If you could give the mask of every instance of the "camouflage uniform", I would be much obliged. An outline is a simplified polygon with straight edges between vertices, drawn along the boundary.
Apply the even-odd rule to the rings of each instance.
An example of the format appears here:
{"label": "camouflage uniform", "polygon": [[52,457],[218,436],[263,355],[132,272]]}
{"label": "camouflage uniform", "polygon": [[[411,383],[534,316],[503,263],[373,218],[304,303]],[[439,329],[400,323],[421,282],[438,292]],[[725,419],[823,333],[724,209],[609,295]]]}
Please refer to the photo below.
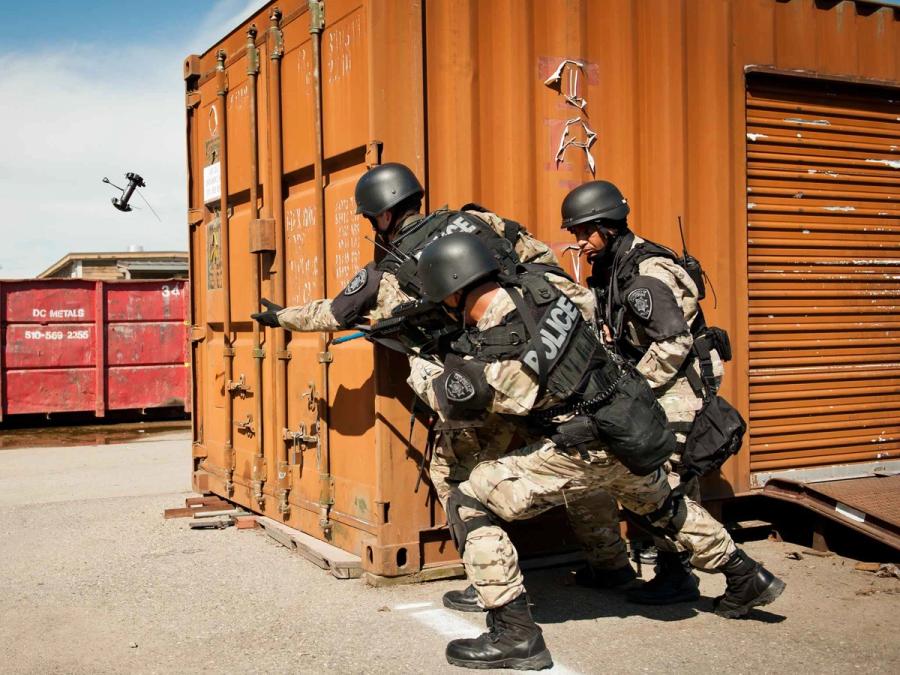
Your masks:
{"label": "camouflage uniform", "polygon": [[[486,419],[439,430],[429,469],[432,481],[442,505],[446,505],[446,498],[452,486],[466,479],[474,466],[483,459],[500,457],[510,449],[516,432],[514,427],[496,415]],[[597,569],[617,569],[628,565],[626,547],[619,534],[619,506],[609,494],[596,494],[578,503],[573,503],[567,513],[573,530],[584,548],[587,559]],[[299,332],[344,330],[348,328],[335,314],[332,299],[319,299],[300,306],[287,307],[278,312],[278,321],[283,328]],[[389,317],[394,307],[411,299],[401,288],[396,276],[388,272],[376,276],[373,262],[356,275],[347,288],[353,288],[354,282],[364,276],[367,281],[377,279],[377,288],[371,287],[367,289],[372,295],[361,317],[370,323]],[[556,256],[549,247],[522,228],[513,247],[519,260],[532,263],[557,264]],[[484,221],[500,236],[505,235],[505,221],[491,212],[474,211],[465,212]],[[416,214],[405,219],[396,230],[395,237],[401,236],[423,218]],[[346,296],[346,288],[340,293]],[[366,290],[357,290],[360,295]]]}
{"label": "camouflage uniform", "polygon": [[[282,327],[293,331],[308,332],[345,330],[351,326],[343,324],[335,315],[332,308],[335,299],[322,299],[309,302],[304,305],[288,307],[278,312],[278,320]],[[398,280],[393,274],[385,273],[379,276],[376,296],[369,302],[370,308],[360,316],[370,323],[389,317],[395,306],[412,299],[401,290]],[[523,229],[519,233],[514,248],[517,255],[522,262],[557,264],[556,256],[551,249]],[[493,213],[478,211],[466,211],[467,214],[477,217],[486,222],[500,236],[504,235],[504,222],[502,218]],[[399,226],[394,236],[400,237],[423,217],[417,214],[406,218]],[[353,278],[358,280],[365,270],[367,278],[373,274],[374,263],[370,263]],[[348,288],[352,287],[354,281],[350,282]],[[341,293],[346,295],[346,287]]]}
{"label": "camouflage uniform", "polygon": [[[509,452],[515,438],[531,441],[529,435],[499,415],[490,414],[476,424],[468,422],[460,427],[449,423],[439,431],[429,469],[430,477],[441,503],[446,507],[448,497],[454,487],[468,479],[473,469],[482,462],[497,460]],[[579,498],[571,497],[565,505],[569,524],[583,548],[588,563],[597,570],[617,570],[629,565],[627,548],[619,533],[619,505],[609,492],[601,490]]]}
{"label": "camouflage uniform", "polygon": [[[478,463],[458,489],[463,494],[480,502],[482,508],[466,505],[459,508],[461,520],[482,523],[493,514],[507,521],[529,518],[558,505],[568,505],[603,490],[609,492],[631,511],[657,520],[673,502],[671,491],[662,468],[647,476],[635,476],[597,441],[577,449],[557,447],[552,441],[545,439],[503,456]],[[475,585],[484,608],[495,608],[505,605],[524,592],[516,551],[502,528],[494,524],[479,524],[466,534],[463,558],[467,573]],[[560,403],[548,394],[538,401],[539,385],[537,378],[517,360],[501,360],[485,364],[483,374],[490,393],[488,408],[490,412],[524,416]],[[695,502],[685,497],[682,525],[674,535],[678,542],[693,552],[692,563],[701,568],[713,569],[725,563],[736,548],[723,527]],[[441,407],[436,381],[443,373],[443,365],[421,357],[415,357],[408,384],[440,413]],[[577,307],[585,321],[593,322],[595,304],[592,292],[564,279],[548,274],[544,277],[565,294]],[[499,325],[516,307],[509,294],[500,288],[475,326],[480,332]]]}
{"label": "camouflage uniform", "polygon": [[[684,443],[697,413],[702,406],[702,398],[696,394],[687,377],[682,371],[682,366],[691,353],[693,338],[689,330],[680,334],[655,341],[648,336],[645,326],[633,312],[625,312],[622,339],[644,354],[636,364],[636,368],[647,380],[664,410],[680,446]],[[678,264],[667,258],[655,256],[642,260],[638,266],[639,275],[659,280],[669,289],[689,328],[697,318],[699,313],[699,304],[697,287],[686,271]],[[722,381],[723,365],[716,350],[711,350],[711,356],[717,385]],[[700,372],[696,358],[691,365],[699,380]],[[635,235],[632,249],[645,240]],[[673,455],[673,465],[677,466],[680,459],[679,455]]]}

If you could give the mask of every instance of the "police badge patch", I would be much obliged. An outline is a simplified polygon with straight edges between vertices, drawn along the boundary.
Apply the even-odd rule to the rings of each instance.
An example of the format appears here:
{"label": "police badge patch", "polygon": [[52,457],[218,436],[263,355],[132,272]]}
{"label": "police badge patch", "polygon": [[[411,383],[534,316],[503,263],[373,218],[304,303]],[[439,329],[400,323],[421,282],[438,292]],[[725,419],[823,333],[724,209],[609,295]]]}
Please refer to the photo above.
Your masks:
{"label": "police badge patch", "polygon": [[627,295],[627,300],[634,311],[641,319],[648,320],[651,316],[653,307],[652,296],[648,288],[641,287],[633,290]]}
{"label": "police badge patch", "polygon": [[464,375],[458,372],[451,372],[445,383],[445,393],[449,401],[458,403],[467,401],[471,399],[475,396],[475,388],[472,382]]}
{"label": "police badge patch", "polygon": [[345,288],[344,291],[344,295],[352,295],[356,293],[364,287],[368,279],[368,270],[364,267],[358,271]]}

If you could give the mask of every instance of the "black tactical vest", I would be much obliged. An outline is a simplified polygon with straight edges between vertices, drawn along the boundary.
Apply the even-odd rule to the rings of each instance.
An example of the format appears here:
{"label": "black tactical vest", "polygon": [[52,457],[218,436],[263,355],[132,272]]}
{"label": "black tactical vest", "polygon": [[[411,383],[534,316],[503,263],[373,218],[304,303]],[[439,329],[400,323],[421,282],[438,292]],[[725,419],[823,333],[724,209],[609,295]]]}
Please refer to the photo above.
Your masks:
{"label": "black tactical vest", "polygon": [[[655,243],[645,240],[624,253],[616,255],[612,263],[612,268],[607,288],[602,288],[602,283],[594,277],[588,279],[588,285],[598,290],[598,306],[602,305],[601,310],[607,323],[613,328],[616,335],[620,335],[627,304],[625,298],[625,291],[629,288],[636,277],[640,276],[639,264],[650,257],[662,257],[672,261],[687,271],[693,280],[693,270],[685,268],[684,259],[670,249]],[[698,305],[696,318],[690,328],[692,334],[695,338],[706,331],[707,325],[701,308]],[[620,243],[622,249],[629,248],[635,235],[630,231]],[[641,355],[634,355],[640,359]]]}
{"label": "black tactical vest", "polygon": [[[432,240],[456,232],[464,232],[476,235],[495,255],[504,273],[512,273],[519,262],[514,248],[521,226],[514,221],[505,220],[504,236],[499,236],[489,224],[477,216],[461,211],[440,209],[405,226],[391,242],[392,251],[376,264],[380,272],[389,272],[397,277],[401,290],[414,297],[421,297],[421,291],[416,272],[418,255]],[[466,210],[485,210],[470,203],[462,208]]]}
{"label": "black tactical vest", "polygon": [[[617,375],[613,369],[603,369],[609,357],[595,331],[583,318],[577,305],[544,277],[547,266],[519,266],[519,273],[501,277],[501,285],[512,297],[518,308],[504,317],[501,324],[483,331],[469,330],[451,344],[454,352],[471,356],[482,361],[518,360],[542,382],[537,400],[541,400],[543,393],[551,394],[556,403],[591,399],[614,382]],[[563,274],[560,270],[550,269],[555,273]]]}

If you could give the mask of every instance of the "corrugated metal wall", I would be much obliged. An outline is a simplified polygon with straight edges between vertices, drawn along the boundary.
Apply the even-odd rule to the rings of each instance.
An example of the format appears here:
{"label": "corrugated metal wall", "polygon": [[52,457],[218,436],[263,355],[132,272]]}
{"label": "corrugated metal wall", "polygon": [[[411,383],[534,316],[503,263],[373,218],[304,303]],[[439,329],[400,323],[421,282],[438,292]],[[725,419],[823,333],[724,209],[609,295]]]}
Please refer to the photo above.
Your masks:
{"label": "corrugated metal wall", "polygon": [[747,97],[748,179],[748,236],[751,469],[775,469],[895,457],[900,446],[900,216],[898,104],[885,89],[761,76],[751,82]]}
{"label": "corrugated metal wall", "polygon": [[[749,417],[749,341],[747,262],[745,67],[808,71],[808,75],[875,79],[895,83],[900,75],[900,31],[895,10],[865,3],[800,0],[613,0],[550,2],[429,0],[424,4],[427,56],[428,185],[431,207],[474,199],[500,213],[521,220],[548,242],[567,242],[559,228],[559,205],[570,188],[597,176],[619,183],[632,205],[632,223],[639,232],[670,246],[680,246],[676,218],[684,215],[688,245],[710,273],[719,302],[705,302],[708,319],[729,330],[736,353],[722,391]],[[722,471],[728,483],[710,487],[709,494],[749,490],[750,453],[746,449]],[[567,59],[558,82],[546,82]]]}

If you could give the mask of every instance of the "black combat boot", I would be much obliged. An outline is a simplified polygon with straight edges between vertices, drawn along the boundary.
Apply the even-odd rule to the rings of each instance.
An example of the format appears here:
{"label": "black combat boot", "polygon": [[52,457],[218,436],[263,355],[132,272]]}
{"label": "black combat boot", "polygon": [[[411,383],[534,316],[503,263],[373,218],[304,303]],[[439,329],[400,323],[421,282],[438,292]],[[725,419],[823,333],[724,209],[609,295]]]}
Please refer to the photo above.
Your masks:
{"label": "black combat boot", "polygon": [[478,597],[476,589],[471,584],[461,591],[457,590],[449,591],[443,595],[442,601],[444,606],[457,611],[466,612],[481,612],[485,610],[478,604]]}
{"label": "black combat boot", "polygon": [[654,578],[645,584],[628,592],[626,596],[629,601],[640,604],[657,605],[664,605],[698,600],[700,596],[698,578],[692,572],[689,562],[691,552],[676,552],[659,550],[657,557],[657,561]]}
{"label": "black combat boot", "polygon": [[625,587],[637,578],[636,573],[629,563],[622,567],[613,569],[603,569],[588,565],[577,570],[575,574],[575,583],[580,586],[602,589],[613,589]]}
{"label": "black combat boot", "polygon": [[446,657],[449,663],[457,666],[480,669],[501,668],[524,670],[539,670],[553,666],[551,655],[544,642],[541,630],[533,620],[528,604],[527,595],[523,593],[506,605],[488,610],[487,615],[488,632],[473,639],[459,639],[449,642],[446,651]]}
{"label": "black combat boot", "polygon": [[747,614],[751,608],[771,603],[784,591],[785,583],[773,575],[760,564],[752,559],[743,551],[738,549],[730,557],[726,563],[716,569],[726,575],[726,594],[715,599],[714,606],[717,615],[727,618],[738,618]]}

